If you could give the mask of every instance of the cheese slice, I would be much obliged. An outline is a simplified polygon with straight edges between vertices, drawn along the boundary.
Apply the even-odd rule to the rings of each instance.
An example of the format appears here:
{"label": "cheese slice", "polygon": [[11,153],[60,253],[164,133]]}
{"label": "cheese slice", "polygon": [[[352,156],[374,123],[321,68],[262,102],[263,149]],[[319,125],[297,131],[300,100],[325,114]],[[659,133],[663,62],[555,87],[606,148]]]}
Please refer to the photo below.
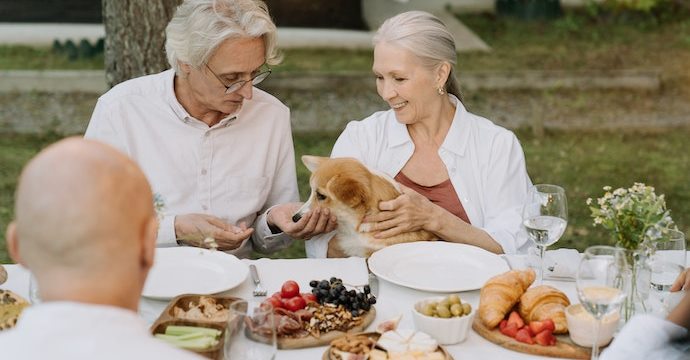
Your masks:
{"label": "cheese slice", "polygon": [[423,332],[415,331],[411,329],[399,329],[385,332],[380,337],[377,342],[379,346],[383,348],[390,353],[406,353],[412,351],[424,353],[434,352],[438,346],[437,341],[427,334]]}

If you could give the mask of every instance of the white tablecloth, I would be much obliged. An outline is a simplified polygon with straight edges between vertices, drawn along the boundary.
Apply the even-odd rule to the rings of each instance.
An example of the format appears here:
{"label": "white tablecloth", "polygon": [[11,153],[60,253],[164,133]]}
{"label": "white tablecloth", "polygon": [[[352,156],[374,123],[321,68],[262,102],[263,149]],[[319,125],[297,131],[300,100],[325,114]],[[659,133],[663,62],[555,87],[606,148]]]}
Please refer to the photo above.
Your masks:
{"label": "white tablecloth", "polygon": [[[278,289],[284,280],[294,279],[303,286],[311,279],[323,279],[332,276],[341,277],[355,283],[351,285],[361,285],[366,282],[366,267],[363,259],[317,259],[279,260],[260,259],[245,261],[256,265],[270,294]],[[414,328],[411,311],[414,303],[423,298],[438,294],[414,290],[396,285],[380,279],[378,301],[376,305],[377,315],[371,329],[380,322],[403,314],[400,328]],[[448,351],[457,359],[525,359],[542,358],[505,349],[484,339],[472,331],[464,342],[456,345],[447,346]],[[9,275],[8,281],[2,287],[16,292],[28,299],[29,272],[17,265],[5,265]],[[320,359],[326,347],[296,350],[279,350],[277,360],[302,359]],[[142,299],[140,306],[140,315],[151,324],[160,314],[168,302]],[[546,281],[545,284],[554,286],[565,292],[572,302],[577,302],[574,281]],[[223,294],[252,299],[253,284],[249,276],[242,285]],[[461,297],[476,309],[479,301],[479,290],[461,293]]]}

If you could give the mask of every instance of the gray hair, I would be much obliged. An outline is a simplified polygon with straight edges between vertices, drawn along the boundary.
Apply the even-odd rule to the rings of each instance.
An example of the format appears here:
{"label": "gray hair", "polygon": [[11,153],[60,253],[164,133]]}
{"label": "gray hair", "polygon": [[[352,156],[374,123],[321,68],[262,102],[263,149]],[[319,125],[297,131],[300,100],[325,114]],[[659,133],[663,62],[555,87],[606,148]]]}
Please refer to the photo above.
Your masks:
{"label": "gray hair", "polygon": [[373,45],[383,42],[394,44],[409,51],[422,60],[429,69],[434,69],[445,62],[450,64],[451,70],[444,86],[445,91],[456,96],[458,99],[462,100],[458,82],[455,76],[455,66],[457,62],[457,55],[454,38],[442,21],[430,13],[422,11],[409,11],[397,15],[386,20],[377,31],[373,38]]}
{"label": "gray hair", "polygon": [[166,28],[166,41],[165,45],[168,61],[177,74],[180,74],[180,62],[189,64],[198,69],[210,58],[221,43],[229,38],[248,37],[260,37],[264,39],[266,63],[270,65],[278,64],[282,59],[276,47],[276,27],[270,16],[266,5],[262,1],[254,0],[185,0],[176,10],[175,14]]}

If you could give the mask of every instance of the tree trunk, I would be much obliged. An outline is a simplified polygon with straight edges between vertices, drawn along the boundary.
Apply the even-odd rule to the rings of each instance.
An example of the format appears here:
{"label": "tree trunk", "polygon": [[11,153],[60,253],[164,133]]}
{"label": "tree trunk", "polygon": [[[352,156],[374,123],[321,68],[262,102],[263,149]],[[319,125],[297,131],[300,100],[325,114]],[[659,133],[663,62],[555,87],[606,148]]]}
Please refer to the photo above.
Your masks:
{"label": "tree trunk", "polygon": [[159,72],[169,68],[164,49],[165,39],[165,29],[176,8],[182,0],[102,0],[103,8],[103,21],[105,28],[105,60],[106,80],[111,87],[123,81],[140,76]]}

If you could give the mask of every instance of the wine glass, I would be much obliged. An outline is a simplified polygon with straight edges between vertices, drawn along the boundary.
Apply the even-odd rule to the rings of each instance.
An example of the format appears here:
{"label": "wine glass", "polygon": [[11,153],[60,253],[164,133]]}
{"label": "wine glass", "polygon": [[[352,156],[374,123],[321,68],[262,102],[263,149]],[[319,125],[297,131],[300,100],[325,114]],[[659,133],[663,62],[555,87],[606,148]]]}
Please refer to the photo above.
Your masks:
{"label": "wine glass", "polygon": [[32,305],[33,304],[39,304],[41,301],[39,289],[38,287],[38,283],[35,276],[31,273],[30,272],[29,283],[29,299]]}
{"label": "wine glass", "polygon": [[595,325],[591,356],[592,360],[598,359],[599,351],[599,343],[598,339],[602,318],[618,312],[626,297],[626,288],[631,276],[623,249],[607,246],[593,246],[586,249],[579,265],[576,280],[578,297],[583,306],[595,319]]}
{"label": "wine glass", "polygon": [[241,300],[233,302],[230,306],[230,313],[226,331],[224,349],[225,359],[244,359],[271,360],[275,358],[277,350],[276,337],[276,330],[274,322],[273,308],[270,304],[266,304]]}
{"label": "wine glass", "polygon": [[563,234],[567,225],[568,214],[565,190],[561,186],[546,184],[539,184],[531,187],[528,192],[527,199],[523,208],[523,224],[529,237],[535,244],[539,251],[540,261],[538,283],[543,283],[544,263],[544,255],[546,248],[556,242]]}

